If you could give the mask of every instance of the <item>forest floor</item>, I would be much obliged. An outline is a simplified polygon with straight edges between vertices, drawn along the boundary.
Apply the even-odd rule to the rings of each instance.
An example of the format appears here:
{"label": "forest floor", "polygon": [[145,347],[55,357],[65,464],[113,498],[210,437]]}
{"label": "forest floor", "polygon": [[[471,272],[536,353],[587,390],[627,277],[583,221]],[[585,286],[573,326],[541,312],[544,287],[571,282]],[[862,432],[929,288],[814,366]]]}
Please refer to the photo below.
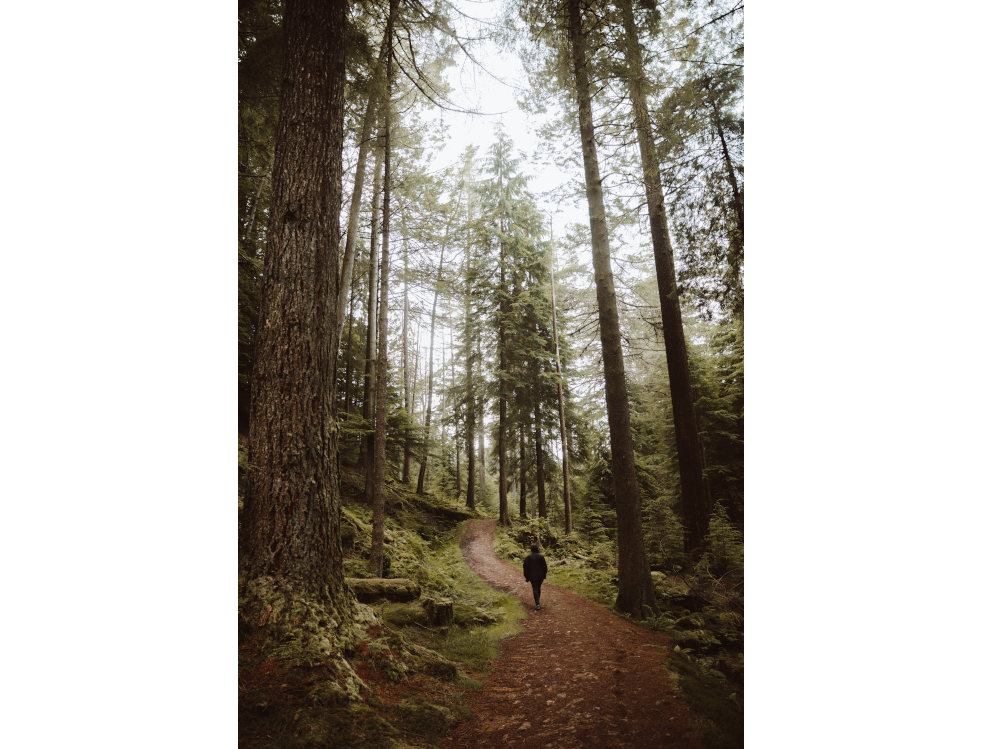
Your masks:
{"label": "forest floor", "polygon": [[459,723],[440,744],[450,749],[493,746],[573,748],[582,747],[694,747],[702,747],[691,726],[689,707],[677,696],[664,662],[673,646],[668,638],[622,619],[590,600],[554,585],[542,584],[541,611],[535,611],[531,588],[519,570],[496,556],[491,545],[497,520],[472,520],[461,540],[462,553],[471,568],[492,587],[513,594],[532,611],[523,623],[525,631],[504,641],[495,669],[478,690],[468,694],[464,702],[473,715]]}

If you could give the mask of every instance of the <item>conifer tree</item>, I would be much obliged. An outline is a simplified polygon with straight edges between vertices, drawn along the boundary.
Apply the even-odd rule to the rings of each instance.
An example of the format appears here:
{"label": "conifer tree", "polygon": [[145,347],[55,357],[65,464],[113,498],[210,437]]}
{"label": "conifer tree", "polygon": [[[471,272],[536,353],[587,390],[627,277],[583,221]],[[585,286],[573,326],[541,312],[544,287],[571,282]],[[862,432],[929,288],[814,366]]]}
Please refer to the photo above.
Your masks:
{"label": "conifer tree", "polygon": [[614,283],[610,259],[610,249],[596,145],[591,104],[590,79],[580,0],[567,0],[566,32],[571,49],[590,223],[605,379],[605,393],[607,404],[618,529],[619,559],[619,589],[615,604],[618,609],[636,616],[643,616],[645,606],[656,610],[655,597],[643,540],[639,497],[629,419],[629,408]]}
{"label": "conifer tree", "polygon": [[627,70],[625,75],[633,112],[635,133],[638,139],[659,293],[660,307],[668,367],[680,477],[683,514],[686,530],[685,547],[690,551],[700,546],[708,527],[708,519],[711,509],[704,479],[703,453],[698,434],[686,344],[662,187],[646,98],[647,85],[643,71],[643,61],[632,6],[633,0],[616,0],[623,21]]}

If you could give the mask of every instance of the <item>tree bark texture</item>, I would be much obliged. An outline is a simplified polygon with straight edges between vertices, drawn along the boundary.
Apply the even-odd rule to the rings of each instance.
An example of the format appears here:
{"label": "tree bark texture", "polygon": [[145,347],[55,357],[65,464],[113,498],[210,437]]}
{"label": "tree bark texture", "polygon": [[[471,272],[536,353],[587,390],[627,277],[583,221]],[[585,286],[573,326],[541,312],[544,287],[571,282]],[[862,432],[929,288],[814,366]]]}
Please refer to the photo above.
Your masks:
{"label": "tree bark texture", "polygon": [[697,430],[697,422],[673,258],[659,169],[647,105],[641,55],[632,8],[632,0],[617,0],[624,19],[628,71],[627,80],[635,121],[640,150],[659,294],[679,467],[686,550],[690,551],[700,546],[707,531],[710,512],[710,500],[705,488],[703,455]]}
{"label": "tree bark texture", "polygon": [[343,621],[352,605],[344,584],[339,528],[339,494],[335,480],[336,428],[334,417],[336,275],[340,201],[344,103],[346,2],[342,0],[288,0],[284,13],[285,57],[276,135],[267,252],[265,256],[260,325],[255,343],[249,442],[250,480],[239,533],[246,580],[269,578],[330,610]]}
{"label": "tree bark texture", "polygon": [[593,260],[598,308],[612,459],[612,470],[618,531],[618,558],[619,590],[615,605],[619,610],[637,616],[643,615],[644,606],[656,610],[655,596],[643,542],[640,501],[636,477],[623,356],[607,226],[592,114],[589,76],[579,0],[568,0],[568,35],[572,54],[591,231]]}

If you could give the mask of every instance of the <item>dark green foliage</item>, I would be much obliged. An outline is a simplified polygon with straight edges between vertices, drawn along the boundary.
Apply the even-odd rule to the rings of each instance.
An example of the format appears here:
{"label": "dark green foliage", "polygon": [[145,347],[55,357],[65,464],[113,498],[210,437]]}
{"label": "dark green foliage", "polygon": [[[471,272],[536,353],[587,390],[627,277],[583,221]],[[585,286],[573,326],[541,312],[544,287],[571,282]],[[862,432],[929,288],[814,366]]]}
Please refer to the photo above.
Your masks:
{"label": "dark green foliage", "polygon": [[664,495],[644,503],[644,517],[645,539],[651,570],[674,571],[683,567],[687,561],[684,551],[684,531],[683,526],[677,514],[672,508],[668,498]]}
{"label": "dark green foliage", "polygon": [[733,527],[722,503],[717,503],[710,519],[709,531],[706,537],[706,548],[704,554],[704,563],[711,574],[717,576],[732,574],[742,578],[743,570],[743,541],[741,532]]}

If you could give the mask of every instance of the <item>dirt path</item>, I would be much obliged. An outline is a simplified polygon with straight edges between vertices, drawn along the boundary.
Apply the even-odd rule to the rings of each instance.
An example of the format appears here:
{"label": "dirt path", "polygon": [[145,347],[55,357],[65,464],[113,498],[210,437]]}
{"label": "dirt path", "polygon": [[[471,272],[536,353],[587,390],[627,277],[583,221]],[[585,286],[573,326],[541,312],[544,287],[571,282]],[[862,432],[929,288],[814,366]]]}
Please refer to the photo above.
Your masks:
{"label": "dirt path", "polygon": [[526,631],[503,642],[500,661],[480,690],[468,694],[466,701],[474,716],[460,723],[440,745],[452,749],[460,747],[632,747],[640,749],[655,747],[702,747],[688,731],[689,709],[675,694],[661,662],[671,646],[666,637],[643,629],[617,617],[594,602],[548,583],[542,585],[541,611],[535,611],[530,587],[519,570],[496,557],[491,547],[496,520],[472,520],[461,541],[462,552],[471,568],[492,586],[518,596],[532,611],[524,623]]}

